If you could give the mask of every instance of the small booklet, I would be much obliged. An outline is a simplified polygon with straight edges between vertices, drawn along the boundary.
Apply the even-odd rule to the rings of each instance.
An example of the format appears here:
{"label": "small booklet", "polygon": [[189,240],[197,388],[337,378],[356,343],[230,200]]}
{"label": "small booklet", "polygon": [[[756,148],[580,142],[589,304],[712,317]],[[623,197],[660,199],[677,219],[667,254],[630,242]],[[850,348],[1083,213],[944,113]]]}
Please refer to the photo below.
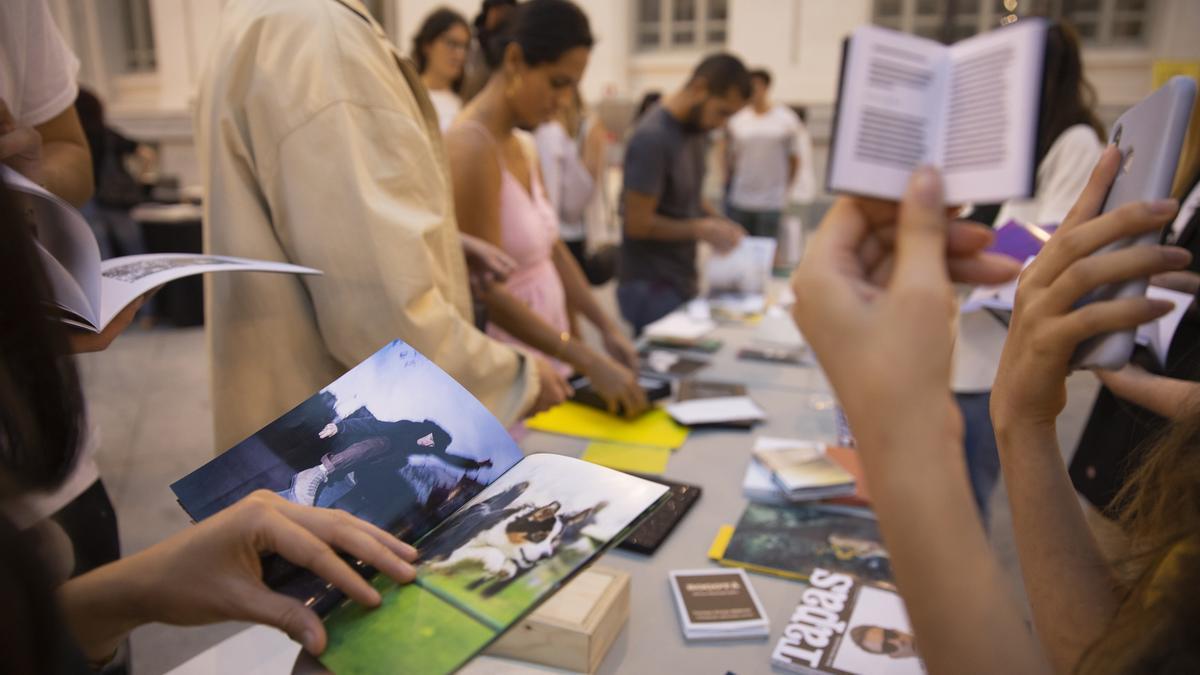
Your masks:
{"label": "small booklet", "polygon": [[745,572],[739,569],[727,570],[702,569],[698,570],[670,571],[670,585],[685,637],[689,640],[723,640],[767,637],[769,633],[769,620]]}
{"label": "small booklet", "polygon": [[925,670],[904,604],[895,587],[889,584],[867,582],[848,574],[817,568],[812,571],[809,582],[772,653],[771,663],[782,670],[807,675],[924,675]]}
{"label": "small booklet", "polygon": [[661,477],[646,474],[634,473],[635,476],[667,486],[670,490],[668,500],[644,521],[618,545],[619,548],[647,555],[653,554],[665,541],[679,523],[699,499],[702,493],[702,488],[696,485],[668,480]]}
{"label": "small booklet", "polygon": [[83,216],[67,202],[40,187],[12,169],[0,166],[1,175],[8,186],[26,200],[27,211],[36,233],[36,245],[63,323],[98,334],[127,306],[146,293],[168,282],[193,275],[213,272],[250,271],[317,275],[319,270],[295,265],[242,258],[182,253],[145,254],[101,260],[99,248],[94,235]]}
{"label": "small booklet", "polygon": [[264,578],[272,588],[303,599],[324,618],[330,641],[321,661],[333,672],[380,673],[406,672],[447,673],[457,669],[627,534],[668,497],[668,487],[573,458],[550,454],[523,455],[503,426],[471,394],[409,345],[396,340],[266,427],[171,486],[184,510],[199,522],[258,489],[269,489],[298,504],[346,510],[416,545],[421,554],[415,583],[400,586],[355,562],[383,596],[383,605],[374,611],[352,603],[312,574],[275,557],[266,564]]}
{"label": "small booklet", "polygon": [[[792,499],[773,479],[771,471],[752,457],[748,460],[743,482],[743,494],[749,501],[771,504],[784,504],[811,501],[806,499]],[[868,508],[872,505],[856,449],[838,446],[826,446],[826,455],[855,477],[855,488],[852,494],[824,499],[822,503]]]}
{"label": "small booklet", "polygon": [[698,358],[674,351],[659,349],[647,349],[640,352],[640,368],[643,373],[661,377],[676,378],[689,376],[710,365],[709,361],[702,358]]}
{"label": "small booklet", "polygon": [[828,188],[833,191],[897,200],[903,195],[912,171],[922,165],[935,165],[944,175],[946,203],[991,203],[1032,195],[1035,176],[1035,157],[1046,23],[1038,18],[1023,18],[1016,23],[947,46],[933,40],[874,26],[863,26],[855,30],[845,44],[828,171]]}
{"label": "small booklet", "polygon": [[[682,402],[733,397],[747,397],[747,390],[745,385],[703,380],[693,378],[681,381],[677,395],[677,401]],[[705,424],[701,426],[713,428],[750,429],[762,420],[755,418],[747,419],[726,419],[722,421]]]}
{"label": "small booklet", "polygon": [[756,440],[752,454],[754,459],[771,472],[772,479],[791,501],[814,500],[853,494],[855,490],[855,476],[827,455],[825,443],[761,437]]}
{"label": "small booklet", "polygon": [[695,316],[689,312],[681,311],[676,311],[646,326],[643,332],[648,340],[657,340],[664,339],[669,340],[700,341],[717,328],[716,323],[707,317]]}
{"label": "small booklet", "polygon": [[735,526],[722,526],[707,555],[720,564],[793,579],[806,580],[814,568],[821,567],[851,574],[873,581],[892,581],[890,558],[884,546],[873,514],[862,508],[824,504],[792,505],[773,505],[750,503]]}
{"label": "small booklet", "polygon": [[760,422],[766,420],[766,414],[749,396],[729,396],[713,398],[696,399],[671,403],[665,406],[667,412],[678,423],[691,427],[717,426]]}

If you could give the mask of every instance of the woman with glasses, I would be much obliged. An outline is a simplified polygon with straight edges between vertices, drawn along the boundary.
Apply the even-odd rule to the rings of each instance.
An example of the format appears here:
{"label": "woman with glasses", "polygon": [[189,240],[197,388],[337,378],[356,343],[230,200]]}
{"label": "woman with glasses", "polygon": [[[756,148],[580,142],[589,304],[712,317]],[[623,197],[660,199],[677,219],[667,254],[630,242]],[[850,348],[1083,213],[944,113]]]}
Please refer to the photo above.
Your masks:
{"label": "woman with glasses", "polygon": [[446,8],[438,8],[426,18],[413,40],[412,56],[438,116],[439,126],[443,132],[447,130],[463,106],[460,95],[466,58],[471,36],[467,21],[461,14]]}

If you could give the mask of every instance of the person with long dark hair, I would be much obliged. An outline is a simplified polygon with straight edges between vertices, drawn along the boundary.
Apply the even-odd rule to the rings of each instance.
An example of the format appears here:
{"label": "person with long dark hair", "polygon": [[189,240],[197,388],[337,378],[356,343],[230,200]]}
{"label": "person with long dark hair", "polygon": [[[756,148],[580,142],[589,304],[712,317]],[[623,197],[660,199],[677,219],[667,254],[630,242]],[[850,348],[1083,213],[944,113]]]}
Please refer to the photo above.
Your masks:
{"label": "person with long dark hair", "polygon": [[465,63],[470,44],[471,36],[466,19],[460,14],[450,9],[443,7],[435,10],[426,17],[414,38],[411,55],[437,113],[440,127],[443,132],[447,130],[462,107],[462,100],[459,94],[463,80]]}
{"label": "person with long dark hair", "polygon": [[[557,214],[544,192],[535,146],[528,132],[552,117],[571,98],[587,64],[593,40],[587,18],[577,6],[567,0],[532,0],[522,4],[495,32],[482,35],[492,73],[488,83],[468,105],[446,135],[459,227],[466,233],[498,246],[521,265],[505,284],[495,284],[485,295],[490,321],[488,333],[504,341],[527,344],[554,359],[564,375],[573,368],[586,376],[615,413],[618,409],[630,415],[639,414],[647,404],[632,369],[637,366],[637,352],[616,321],[599,306],[577,261],[560,239]],[[578,309],[600,331],[607,354],[586,345],[571,333],[567,306]]]}
{"label": "person with long dark hair", "polygon": [[325,646],[325,631],[318,617],[298,600],[274,593],[263,584],[260,556],[275,552],[323,577],[357,601],[372,607],[380,602],[379,593],[337,556],[332,545],[365,560],[402,584],[412,580],[415,550],[379,529],[344,512],[298,506],[270,493],[258,492],[221,513],[132,556],[100,566],[61,584],[47,572],[61,563],[41,550],[9,518],[9,508],[33,494],[55,489],[72,474],[85,434],[83,398],[67,335],[58,319],[45,311],[54,302],[30,232],[11,192],[0,182],[0,283],[8,291],[0,295],[0,607],[0,660],[6,673],[90,672],[89,667],[104,665],[133,628],[153,621],[188,626],[236,619],[270,624],[284,630],[313,654]]}
{"label": "person with long dark hair", "polygon": [[[1070,25],[1060,21],[1051,24],[1046,31],[1045,63],[1035,159],[1035,189],[1032,198],[1011,200],[1001,204],[993,226],[1000,227],[1012,221],[1035,226],[1056,225],[1062,221],[1086,184],[1090,167],[1096,163],[1104,146],[1105,130],[1094,113],[1096,98],[1095,91],[1085,77],[1078,35]],[[953,387],[965,419],[965,447],[968,467],[979,512],[986,522],[989,500],[999,477],[1000,466],[995,436],[989,414],[990,393],[1008,328],[988,312],[980,311],[961,316],[955,360]],[[980,214],[972,214],[972,219],[980,221]]]}

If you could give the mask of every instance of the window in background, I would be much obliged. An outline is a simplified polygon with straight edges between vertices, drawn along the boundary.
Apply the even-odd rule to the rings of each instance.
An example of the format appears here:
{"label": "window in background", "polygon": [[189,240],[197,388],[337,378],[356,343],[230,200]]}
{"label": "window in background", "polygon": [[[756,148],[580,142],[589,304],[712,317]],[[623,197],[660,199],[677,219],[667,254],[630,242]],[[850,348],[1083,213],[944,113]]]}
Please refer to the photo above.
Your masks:
{"label": "window in background", "polygon": [[151,19],[149,0],[125,0],[119,4],[123,42],[124,61],[123,65],[125,73],[140,73],[153,72],[156,68],[156,59],[154,38]]}
{"label": "window in background", "polygon": [[705,49],[724,46],[727,36],[728,0],[635,0],[636,4],[634,15],[636,19],[634,49],[640,52]]}
{"label": "window in background", "polygon": [[1073,25],[1086,45],[1099,47],[1145,45],[1150,17],[1157,0],[874,0],[874,24],[905,31],[947,43],[951,43],[1025,16],[1043,16],[1054,19],[1064,19]]}

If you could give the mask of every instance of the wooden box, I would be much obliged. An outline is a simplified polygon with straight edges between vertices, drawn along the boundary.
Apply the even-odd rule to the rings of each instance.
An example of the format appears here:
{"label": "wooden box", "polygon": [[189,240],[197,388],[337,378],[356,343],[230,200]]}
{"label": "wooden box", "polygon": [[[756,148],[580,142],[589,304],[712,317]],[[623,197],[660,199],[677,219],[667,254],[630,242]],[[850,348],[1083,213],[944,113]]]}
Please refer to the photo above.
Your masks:
{"label": "wooden box", "polygon": [[511,658],[590,674],[596,670],[627,620],[630,612],[630,576],[623,571],[601,566],[593,566],[580,574],[518,624],[513,627],[483,653],[489,655]]}

